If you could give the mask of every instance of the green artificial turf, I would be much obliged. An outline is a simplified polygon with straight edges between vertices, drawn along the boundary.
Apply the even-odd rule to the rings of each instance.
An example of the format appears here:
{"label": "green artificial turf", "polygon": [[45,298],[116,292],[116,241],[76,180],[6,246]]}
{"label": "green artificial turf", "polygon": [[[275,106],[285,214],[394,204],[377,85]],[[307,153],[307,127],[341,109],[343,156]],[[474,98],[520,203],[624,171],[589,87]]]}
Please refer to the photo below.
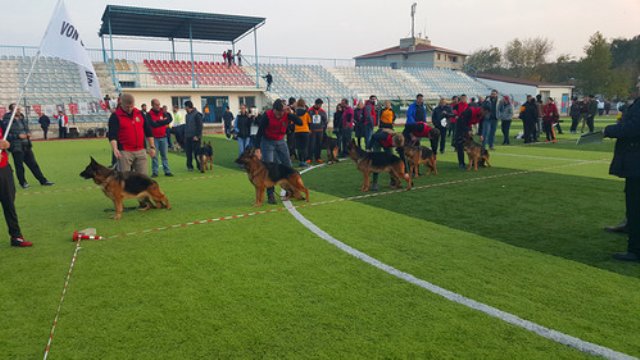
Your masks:
{"label": "green artificial turf", "polygon": [[[448,301],[369,266],[319,239],[283,211],[196,225],[172,227],[191,222],[282,208],[282,204],[253,209],[254,191],[243,172],[233,164],[237,144],[215,136],[216,164],[212,174],[186,173],[183,156],[170,154],[170,162],[176,178],[157,178],[172,203],[173,210],[126,211],[121,221],[114,222],[112,204],[93,184],[77,176],[92,156],[106,164],[111,157],[105,140],[36,143],[34,149],[43,171],[56,185],[50,188],[19,189],[16,204],[25,236],[36,244],[29,250],[0,245],[0,315],[0,359],[30,359],[42,357],[74,248],[71,238],[72,231],[94,226],[108,240],[82,243],[51,349],[50,359],[339,358],[536,358],[587,358],[582,353]],[[603,233],[602,226],[618,222],[624,215],[623,182],[606,174],[614,142],[576,147],[577,135],[565,134],[558,144],[523,145],[519,140],[492,153],[492,168],[473,172],[459,171],[451,147],[438,160],[440,175],[415,179],[416,191],[341,201],[360,194],[361,176],[350,161],[313,170],[303,176],[315,206],[300,208],[301,213],[338,239],[386,263],[435,284],[548,327],[636,356],[640,356],[640,319],[635,315],[640,305],[640,265],[614,262],[609,255],[625,249],[625,237]],[[381,192],[388,191],[388,175],[381,175]]]}

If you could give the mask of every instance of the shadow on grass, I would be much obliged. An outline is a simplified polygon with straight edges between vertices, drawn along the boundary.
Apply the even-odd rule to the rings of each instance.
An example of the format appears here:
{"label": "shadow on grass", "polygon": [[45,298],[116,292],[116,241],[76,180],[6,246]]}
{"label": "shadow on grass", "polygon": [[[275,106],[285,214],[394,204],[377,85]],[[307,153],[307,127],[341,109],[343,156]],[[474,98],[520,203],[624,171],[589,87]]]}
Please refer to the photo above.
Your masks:
{"label": "shadow on grass", "polygon": [[[379,197],[368,198],[360,201],[365,204],[419,219],[441,224],[450,228],[476,234],[506,243],[575,261],[628,276],[640,277],[640,265],[622,263],[612,260],[611,253],[626,250],[626,236],[604,233],[603,226],[619,222],[624,215],[623,182],[548,173],[530,173],[524,174],[431,188]],[[320,169],[305,175],[305,181],[312,190],[343,198],[357,195],[362,178],[351,164]],[[504,168],[483,169],[477,173],[460,172],[453,163],[440,162],[441,176],[417,179],[417,186],[492,175],[514,173],[520,170]],[[381,191],[388,191],[388,175],[381,175]]]}

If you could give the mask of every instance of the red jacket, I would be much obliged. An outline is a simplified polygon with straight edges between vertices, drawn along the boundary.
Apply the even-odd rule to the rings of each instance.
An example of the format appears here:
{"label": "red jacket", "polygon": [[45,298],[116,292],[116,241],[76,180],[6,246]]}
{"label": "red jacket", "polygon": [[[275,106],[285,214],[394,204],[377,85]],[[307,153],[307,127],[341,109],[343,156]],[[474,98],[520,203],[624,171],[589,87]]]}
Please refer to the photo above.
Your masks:
{"label": "red jacket", "polygon": [[346,107],[343,111],[342,128],[346,128],[351,129],[354,127],[354,111],[352,107]]}
{"label": "red jacket", "polygon": [[[2,150],[0,154],[0,168],[4,168],[8,166],[8,155],[6,150]],[[2,130],[0,127],[0,140],[4,135]]]}
{"label": "red jacket", "polygon": [[120,106],[109,118],[109,141],[117,140],[119,149],[126,151],[139,151],[145,149],[145,137],[152,137],[153,135],[151,128],[146,122],[144,117],[138,109],[134,108],[131,114],[127,114]]}
{"label": "red jacket", "polygon": [[274,141],[278,141],[283,140],[286,134],[289,123],[288,113],[284,112],[282,118],[277,118],[273,110],[267,110],[266,114],[268,121],[268,125],[264,131],[264,136],[268,139]]}
{"label": "red jacket", "polygon": [[455,124],[456,123],[458,118],[468,109],[469,105],[468,103],[460,102],[458,102],[453,108],[453,112],[457,116],[451,119],[451,123]]}
{"label": "red jacket", "polygon": [[546,105],[545,105],[543,109],[543,121],[546,122],[557,122],[559,119],[559,115],[557,107],[554,103],[550,103]]}
{"label": "red jacket", "polygon": [[[167,114],[161,109],[158,113],[152,109],[147,113],[151,121],[158,123],[166,120]],[[160,139],[166,137],[166,124],[161,126],[152,128],[153,137]]]}
{"label": "red jacket", "polygon": [[415,124],[419,126],[419,130],[414,131],[413,130],[412,135],[417,138],[427,138],[432,129],[427,123],[423,122],[419,122]]}

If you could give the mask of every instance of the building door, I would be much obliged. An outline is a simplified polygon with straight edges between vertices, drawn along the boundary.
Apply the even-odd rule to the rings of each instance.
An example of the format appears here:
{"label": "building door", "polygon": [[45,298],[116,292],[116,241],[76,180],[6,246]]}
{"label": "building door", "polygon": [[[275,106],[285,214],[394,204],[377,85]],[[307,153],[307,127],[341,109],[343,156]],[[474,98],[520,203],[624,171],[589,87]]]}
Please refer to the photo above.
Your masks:
{"label": "building door", "polygon": [[229,103],[229,100],[227,96],[201,96],[202,102],[202,106],[204,118],[204,123],[222,123],[222,115],[224,114],[226,107]]}

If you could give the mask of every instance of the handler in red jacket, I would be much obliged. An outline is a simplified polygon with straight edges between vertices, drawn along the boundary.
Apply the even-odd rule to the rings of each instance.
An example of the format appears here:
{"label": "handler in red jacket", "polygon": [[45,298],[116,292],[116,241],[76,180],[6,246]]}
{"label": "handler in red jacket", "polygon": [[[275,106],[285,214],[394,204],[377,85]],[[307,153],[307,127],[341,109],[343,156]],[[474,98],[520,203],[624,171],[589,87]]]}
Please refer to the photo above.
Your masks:
{"label": "handler in red jacket", "polygon": [[120,105],[116,111],[112,114],[109,120],[109,131],[108,136],[112,147],[113,153],[117,160],[117,166],[119,171],[124,172],[134,172],[142,174],[147,174],[147,154],[145,138],[149,145],[148,155],[154,157],[156,153],[153,138],[152,128],[139,110],[134,107],[135,100],[132,94],[123,93],[120,98]]}
{"label": "handler in red jacket", "polygon": [[156,153],[152,160],[152,177],[157,177],[159,170],[159,155],[162,159],[162,164],[165,176],[172,177],[173,175],[169,167],[167,154],[168,150],[167,127],[172,121],[172,115],[162,109],[158,99],[153,99],[151,102],[151,109],[147,115],[150,127],[151,125],[154,140],[154,144],[156,148]]}
{"label": "handler in red jacket", "polygon": [[[8,161],[8,155],[6,150],[10,147],[10,143],[4,140],[0,140],[0,201],[10,237],[10,244],[14,247],[31,247],[32,243],[23,239],[15,207],[15,184],[13,178],[13,173]],[[3,137],[3,132],[0,127],[0,139]]]}

